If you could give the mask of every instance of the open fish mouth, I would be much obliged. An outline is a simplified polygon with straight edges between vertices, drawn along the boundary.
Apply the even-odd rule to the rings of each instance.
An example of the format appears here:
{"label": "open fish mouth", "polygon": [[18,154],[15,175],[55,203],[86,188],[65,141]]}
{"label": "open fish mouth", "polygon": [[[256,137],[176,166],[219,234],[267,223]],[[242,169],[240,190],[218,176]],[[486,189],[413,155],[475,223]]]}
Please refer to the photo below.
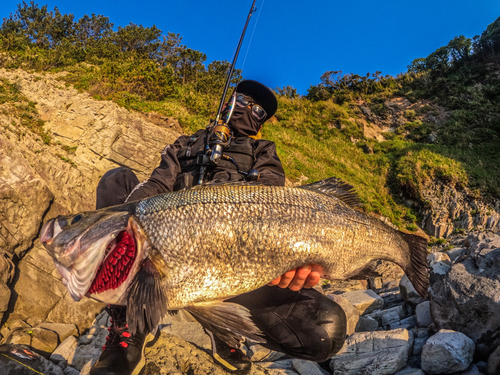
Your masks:
{"label": "open fish mouth", "polygon": [[[77,301],[86,296],[100,301],[109,300],[119,303],[125,298],[125,291],[141,263],[145,248],[148,244],[141,228],[133,216],[125,212],[104,212],[95,218],[87,218],[85,213],[77,215],[78,221],[70,216],[61,216],[47,222],[42,229],[41,240],[48,252],[52,257],[65,285],[73,299]],[[73,240],[67,240],[70,235]]]}

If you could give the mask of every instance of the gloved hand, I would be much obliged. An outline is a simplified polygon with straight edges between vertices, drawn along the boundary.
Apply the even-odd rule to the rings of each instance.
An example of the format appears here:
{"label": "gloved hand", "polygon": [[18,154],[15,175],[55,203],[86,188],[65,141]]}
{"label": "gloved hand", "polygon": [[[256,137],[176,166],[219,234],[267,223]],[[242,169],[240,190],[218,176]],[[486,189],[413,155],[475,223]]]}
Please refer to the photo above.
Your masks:
{"label": "gloved hand", "polygon": [[320,280],[320,275],[322,270],[320,265],[316,264],[308,264],[295,269],[288,271],[281,276],[275,279],[268,284],[270,286],[276,285],[281,288],[288,288],[293,291],[297,291],[303,288],[310,288],[318,284]]}

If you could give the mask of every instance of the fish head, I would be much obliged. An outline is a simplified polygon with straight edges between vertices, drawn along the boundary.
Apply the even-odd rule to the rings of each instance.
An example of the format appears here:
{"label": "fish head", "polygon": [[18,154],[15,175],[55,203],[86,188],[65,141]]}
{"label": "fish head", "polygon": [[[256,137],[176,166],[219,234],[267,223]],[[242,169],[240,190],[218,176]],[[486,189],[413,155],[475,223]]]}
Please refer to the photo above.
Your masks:
{"label": "fish head", "polygon": [[145,249],[149,246],[143,231],[132,213],[125,210],[104,209],[98,211],[84,212],[73,215],[58,216],[46,222],[41,229],[40,238],[41,242],[53,259],[56,266],[62,277],[62,281],[75,301],[79,301],[85,295],[101,302],[113,304],[122,304],[126,297],[127,288],[144,259],[146,253]]}

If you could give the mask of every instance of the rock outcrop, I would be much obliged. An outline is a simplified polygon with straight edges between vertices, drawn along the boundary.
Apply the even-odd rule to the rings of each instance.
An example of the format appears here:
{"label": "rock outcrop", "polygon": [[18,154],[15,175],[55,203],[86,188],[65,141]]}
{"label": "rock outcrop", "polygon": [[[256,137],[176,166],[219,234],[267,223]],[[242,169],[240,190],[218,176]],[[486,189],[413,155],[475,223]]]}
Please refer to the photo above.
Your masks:
{"label": "rock outcrop", "polygon": [[423,209],[421,227],[427,230],[428,234],[437,238],[444,238],[449,236],[455,231],[469,231],[474,228],[479,229],[500,230],[500,201],[490,203],[486,203],[475,194],[466,188],[457,189],[456,187],[448,185],[440,181],[433,181],[428,183],[422,191],[423,199],[427,204],[427,208]]}
{"label": "rock outcrop", "polygon": [[463,333],[472,339],[476,346],[476,355],[485,360],[500,344],[500,236],[490,232],[486,232],[475,235],[471,235],[464,241],[464,245],[469,245],[467,249],[467,256],[462,259],[458,258],[448,272],[444,274],[433,274],[431,280],[432,285],[430,296],[432,320],[438,329],[449,329]]}
{"label": "rock outcrop", "polygon": [[[363,126],[363,133],[365,137],[376,139],[379,141],[385,140],[384,133],[389,132],[397,132],[404,134],[403,126],[408,123],[416,121],[420,121],[440,125],[444,124],[449,116],[449,112],[443,108],[427,100],[420,100],[414,103],[403,97],[388,98],[382,103],[373,103],[369,104],[362,100],[357,103],[360,111],[361,118],[357,122]],[[432,134],[427,141],[434,142]]]}

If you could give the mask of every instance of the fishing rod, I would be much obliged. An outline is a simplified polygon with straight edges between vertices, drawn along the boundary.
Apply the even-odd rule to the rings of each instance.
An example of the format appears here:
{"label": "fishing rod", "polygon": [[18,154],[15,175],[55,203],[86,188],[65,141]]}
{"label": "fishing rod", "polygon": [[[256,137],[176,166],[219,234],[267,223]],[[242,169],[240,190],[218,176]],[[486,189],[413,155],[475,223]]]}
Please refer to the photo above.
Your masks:
{"label": "fishing rod", "polygon": [[242,43],[250,19],[253,14],[256,10],[255,4],[256,0],[253,0],[253,2],[248,15],[244,28],[240,37],[238,45],[229,71],[226,80],[223,93],[221,99],[218,109],[216,118],[216,122],[218,121],[224,104],[225,102],[225,98],[232,76]]}
{"label": "fishing rod", "polygon": [[205,155],[198,156],[198,163],[200,166],[200,171],[198,181],[198,185],[202,185],[207,166],[217,164],[223,157],[222,151],[231,142],[231,131],[228,125],[227,125],[235,107],[236,98],[235,94],[228,105],[228,109],[223,119],[221,116],[225,102],[225,98],[229,87],[239,53],[247,28],[250,19],[257,9],[255,5],[256,0],[254,0],[249,12],[232,61],[226,80],[220,103],[218,109],[215,121],[207,126],[207,133],[208,141],[206,146]]}

